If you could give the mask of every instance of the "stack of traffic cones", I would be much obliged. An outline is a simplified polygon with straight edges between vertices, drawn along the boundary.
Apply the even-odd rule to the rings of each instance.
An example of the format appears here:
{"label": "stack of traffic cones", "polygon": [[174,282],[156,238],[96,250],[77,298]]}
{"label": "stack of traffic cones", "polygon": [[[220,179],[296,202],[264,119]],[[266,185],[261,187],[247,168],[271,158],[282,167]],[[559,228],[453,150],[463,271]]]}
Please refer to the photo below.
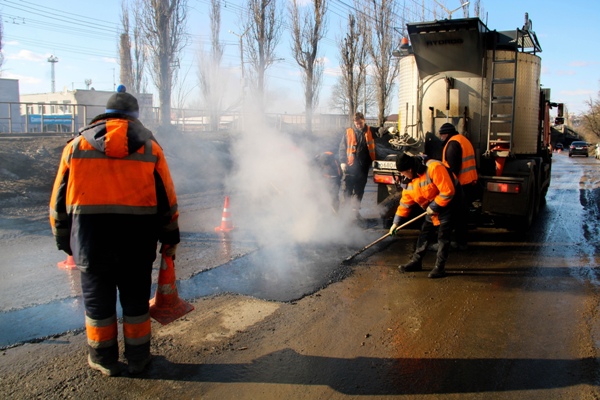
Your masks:
{"label": "stack of traffic cones", "polygon": [[166,248],[163,249],[158,279],[158,284],[155,296],[150,302],[150,316],[163,325],[170,323],[193,310],[193,306],[179,298],[177,289],[173,257],[166,256]]}
{"label": "stack of traffic cones", "polygon": [[222,232],[227,233],[233,230],[234,228],[231,218],[229,210],[229,198],[230,197],[226,196],[223,210],[221,224],[219,227],[215,227],[215,231],[218,232]]}
{"label": "stack of traffic cones", "polygon": [[68,255],[66,260],[62,261],[57,263],[57,266],[62,269],[71,270],[76,268],[76,264],[75,264],[73,256],[69,255]]}

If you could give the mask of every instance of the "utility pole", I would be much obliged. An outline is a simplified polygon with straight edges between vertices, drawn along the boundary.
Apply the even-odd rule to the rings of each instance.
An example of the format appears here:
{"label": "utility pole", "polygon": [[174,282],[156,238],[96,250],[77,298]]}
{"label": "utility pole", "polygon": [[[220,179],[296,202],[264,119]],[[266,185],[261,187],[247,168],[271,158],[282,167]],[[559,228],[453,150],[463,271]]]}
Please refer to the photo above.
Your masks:
{"label": "utility pole", "polygon": [[59,60],[58,58],[52,55],[46,60],[51,63],[51,93],[54,93],[55,91],[55,62],[56,64]]}
{"label": "utility pole", "polygon": [[239,38],[240,53],[241,71],[241,81],[242,99],[242,103],[244,102],[245,98],[245,75],[244,70],[245,72],[244,62],[243,39],[244,35],[246,35],[246,34],[250,28],[248,27],[241,35],[229,30],[230,33],[233,34]]}

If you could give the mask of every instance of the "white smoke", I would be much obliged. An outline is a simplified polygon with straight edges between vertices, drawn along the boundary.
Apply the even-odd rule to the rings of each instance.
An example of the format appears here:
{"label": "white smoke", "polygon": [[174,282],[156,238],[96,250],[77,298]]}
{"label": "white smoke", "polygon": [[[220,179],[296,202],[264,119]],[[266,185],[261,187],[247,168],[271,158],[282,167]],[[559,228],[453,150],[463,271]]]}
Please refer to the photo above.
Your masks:
{"label": "white smoke", "polygon": [[235,167],[232,178],[228,183],[228,191],[236,204],[236,218],[255,238],[259,245],[317,243],[348,243],[358,230],[351,222],[350,218],[345,218],[334,210],[328,189],[315,164],[311,148],[300,143],[292,138],[291,134],[282,132],[267,123],[256,120],[250,121],[247,115],[244,121],[245,130],[234,141],[232,152]]}

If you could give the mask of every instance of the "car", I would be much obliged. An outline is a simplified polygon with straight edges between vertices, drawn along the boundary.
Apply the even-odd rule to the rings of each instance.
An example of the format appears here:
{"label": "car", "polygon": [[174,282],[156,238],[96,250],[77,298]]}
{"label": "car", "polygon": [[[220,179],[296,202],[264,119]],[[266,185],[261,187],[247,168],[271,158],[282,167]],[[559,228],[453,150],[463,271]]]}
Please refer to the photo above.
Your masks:
{"label": "car", "polygon": [[588,149],[588,143],[583,141],[573,141],[570,146],[569,149],[569,157],[571,157],[574,155],[580,155],[588,157],[589,156]]}
{"label": "car", "polygon": [[555,149],[556,151],[560,151],[564,150],[564,146],[561,142],[555,144]]}

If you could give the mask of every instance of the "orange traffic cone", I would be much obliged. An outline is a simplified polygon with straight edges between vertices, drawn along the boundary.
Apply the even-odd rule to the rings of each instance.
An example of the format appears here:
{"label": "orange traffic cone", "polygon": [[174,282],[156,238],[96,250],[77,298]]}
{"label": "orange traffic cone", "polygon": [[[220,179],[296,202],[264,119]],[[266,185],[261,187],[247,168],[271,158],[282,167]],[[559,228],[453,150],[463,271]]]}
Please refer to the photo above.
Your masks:
{"label": "orange traffic cone", "polygon": [[193,306],[179,298],[175,280],[175,274],[173,258],[165,255],[166,249],[163,249],[158,279],[158,285],[154,299],[150,300],[150,316],[163,325],[170,323],[193,310]]}
{"label": "orange traffic cone", "polygon": [[229,196],[226,196],[223,210],[221,224],[219,227],[215,227],[215,231],[218,232],[224,232],[226,233],[231,231],[235,228],[234,227],[232,223],[229,211]]}
{"label": "orange traffic cone", "polygon": [[57,266],[62,269],[66,269],[68,270],[75,269],[76,267],[73,256],[69,255],[68,255],[66,260],[62,261],[57,263]]}

